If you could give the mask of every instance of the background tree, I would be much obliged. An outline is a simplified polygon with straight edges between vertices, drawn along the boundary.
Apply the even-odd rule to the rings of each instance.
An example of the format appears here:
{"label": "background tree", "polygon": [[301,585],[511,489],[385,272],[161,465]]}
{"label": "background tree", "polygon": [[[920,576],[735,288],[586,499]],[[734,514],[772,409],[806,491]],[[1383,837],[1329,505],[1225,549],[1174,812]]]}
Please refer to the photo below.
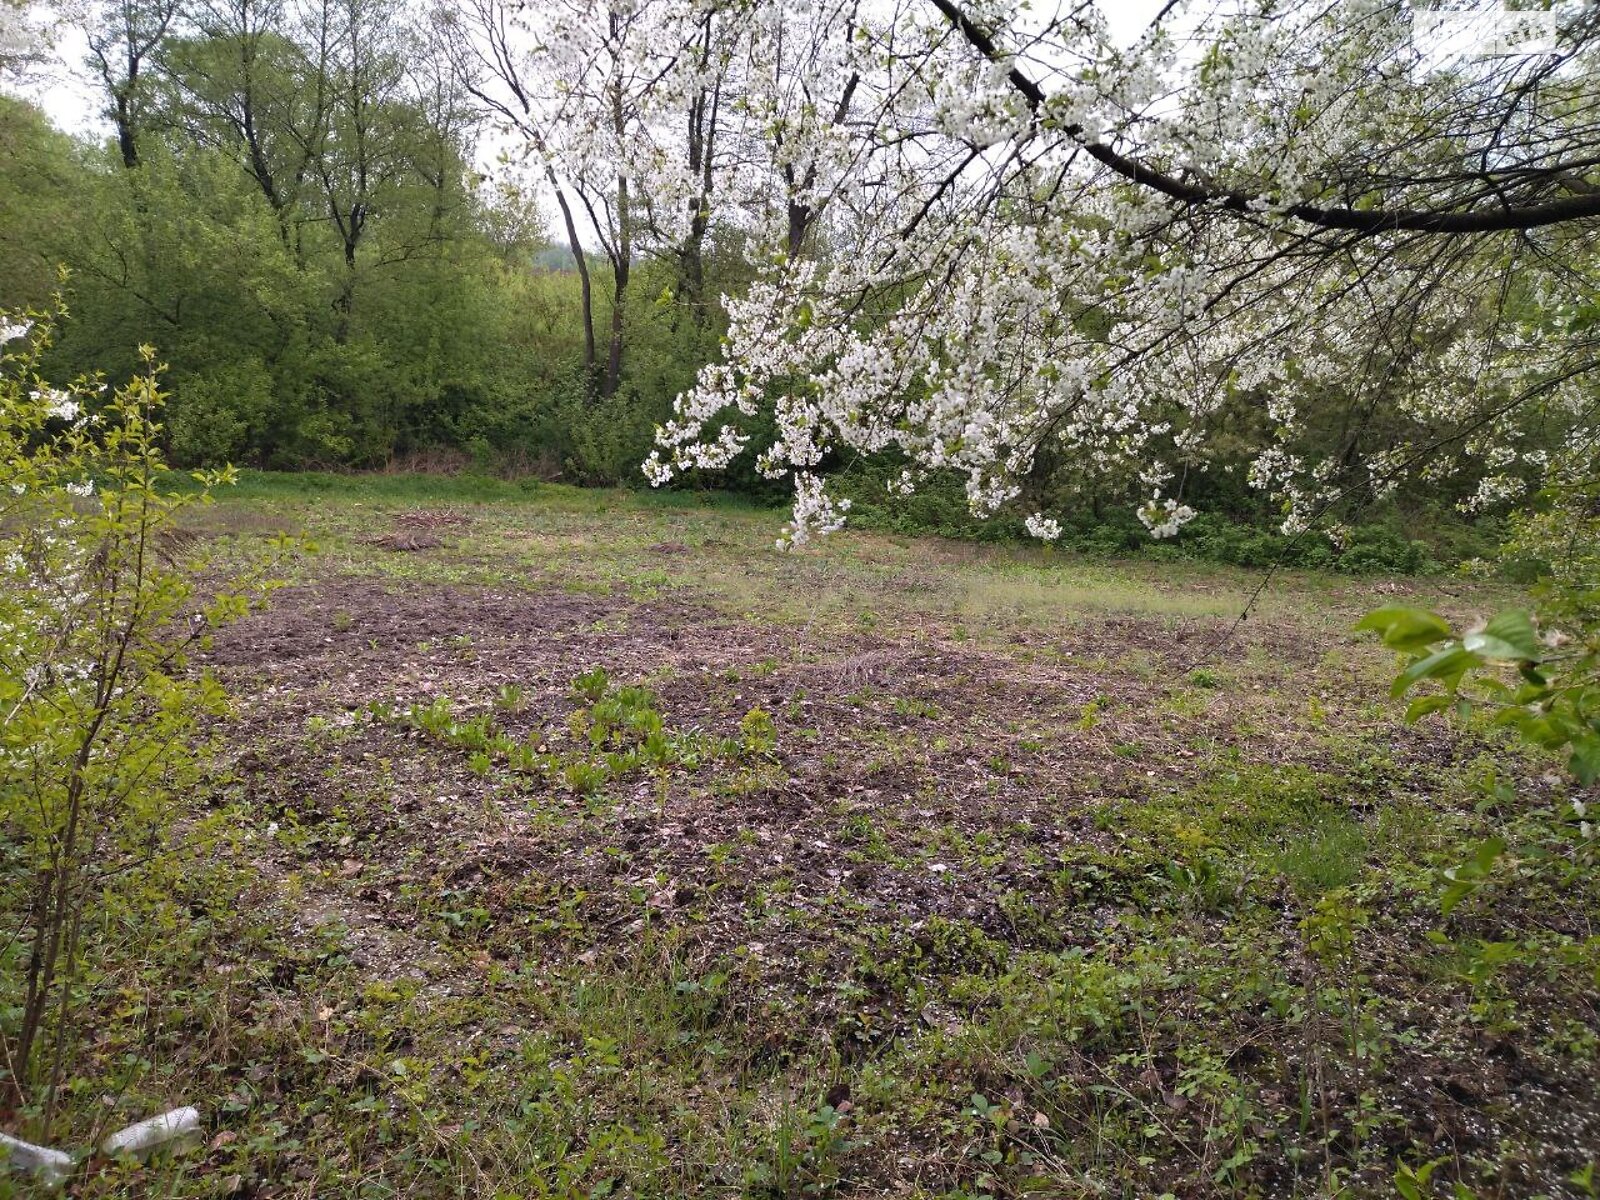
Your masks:
{"label": "background tree", "polygon": [[86,13],[91,62],[108,96],[107,116],[113,124],[123,165],[131,170],[139,165],[139,144],[148,116],[148,98],[152,88],[149,66],[179,12],[179,0],[102,0]]}
{"label": "background tree", "polygon": [[7,284],[7,294],[18,305],[43,306],[57,286],[58,268],[63,259],[62,217],[81,206],[83,182],[88,173],[83,164],[80,151],[70,138],[56,130],[41,112],[22,102],[0,95],[0,278]]}

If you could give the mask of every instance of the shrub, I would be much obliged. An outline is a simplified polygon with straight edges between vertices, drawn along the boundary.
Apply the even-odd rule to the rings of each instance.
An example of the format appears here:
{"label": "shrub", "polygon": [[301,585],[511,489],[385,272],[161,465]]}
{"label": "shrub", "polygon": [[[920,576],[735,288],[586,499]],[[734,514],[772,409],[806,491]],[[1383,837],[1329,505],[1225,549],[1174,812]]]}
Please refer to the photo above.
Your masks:
{"label": "shrub", "polygon": [[168,420],[169,445],[175,461],[200,465],[214,465],[238,460],[258,447],[273,405],[272,375],[258,359],[247,359],[225,364],[184,380],[176,391]]}
{"label": "shrub", "polygon": [[1358,527],[1352,530],[1337,561],[1337,570],[1352,574],[1397,573],[1416,573],[1423,570],[1428,563],[1427,547],[1425,543],[1408,539],[1393,529],[1375,525]]}
{"label": "shrub", "polygon": [[224,698],[214,678],[187,670],[186,656],[213,628],[246,610],[237,590],[200,597],[173,531],[180,513],[232,478],[230,469],[196,475],[200,488],[173,489],[159,450],[160,369],[150,348],[141,349],[142,370],[110,395],[95,379],[55,388],[38,375],[39,359],[51,336],[48,320],[0,316],[0,661],[0,910],[21,934],[11,943],[9,968],[0,974],[0,1026],[5,1048],[2,1080],[48,1136],[72,1036],[74,1007],[86,983],[82,931],[113,898],[133,867],[163,853],[178,798],[193,785],[195,762],[186,747],[198,716],[219,711]]}

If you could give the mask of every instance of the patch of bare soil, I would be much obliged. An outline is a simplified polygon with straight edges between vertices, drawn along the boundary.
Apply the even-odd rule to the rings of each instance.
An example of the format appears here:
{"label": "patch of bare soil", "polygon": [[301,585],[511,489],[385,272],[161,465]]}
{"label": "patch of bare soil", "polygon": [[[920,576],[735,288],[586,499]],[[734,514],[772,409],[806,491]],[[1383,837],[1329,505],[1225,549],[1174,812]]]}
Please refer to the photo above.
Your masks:
{"label": "patch of bare soil", "polygon": [[[643,921],[681,923],[717,952],[748,946],[782,986],[810,987],[847,971],[851,943],[837,938],[839,922],[914,932],[934,919],[964,921],[1014,946],[1060,945],[1095,932],[1018,916],[1020,895],[1036,910],[1087,849],[1114,856],[1118,838],[1095,823],[1104,802],[1183,786],[1196,746],[1235,744],[1231,706],[1185,718],[1160,710],[1164,685],[1062,659],[1028,662],[994,650],[913,635],[901,643],[865,634],[822,645],[686,603],[639,603],[553,592],[406,586],[343,578],[277,594],[272,610],[220,634],[210,660],[248,703],[240,706],[232,764],[263,811],[311,828],[341,816],[340,841],[317,851],[319,868],[403,928],[412,918],[384,906],[406,885],[438,880],[481,897],[495,935],[482,937],[488,954],[559,953],[629,933]],[[772,713],[779,730],[778,762],[768,769],[676,775],[663,797],[657,782],[641,775],[596,804],[526,778],[473,774],[464,754],[364,714],[369,701],[404,706],[448,695],[464,713],[487,711],[498,688],[519,688],[519,710],[497,720],[518,738],[560,729],[574,708],[569,681],[598,664],[618,680],[650,682],[668,726],[731,735],[753,707]],[[581,894],[580,911],[549,945],[516,929],[528,897]],[[1257,755],[1305,756],[1310,747],[1266,734],[1252,748]],[[1114,636],[1137,643],[1141,630],[1121,621]],[[1166,628],[1150,644],[1170,644]]]}
{"label": "patch of bare soil", "polygon": [[[746,966],[742,1004],[763,1053],[782,1054],[823,1038],[850,1057],[920,1025],[960,1024],[961,1014],[908,1008],[884,962],[938,962],[949,970],[983,968],[993,950],[1102,948],[1123,938],[1131,899],[1152,885],[1149,862],[1119,855],[1127,831],[1103,817],[1112,806],[1195,787],[1196,758],[1232,751],[1253,762],[1326,766],[1323,742],[1272,718],[1256,692],[1233,689],[1177,706],[1184,653],[1216,635],[1218,622],[1108,620],[1086,639],[996,649],[942,639],[917,629],[822,639],[738,620],[693,602],[627,600],[545,591],[384,584],[371,579],[337,578],[277,593],[271,609],[221,633],[208,659],[241,702],[217,771],[238,781],[266,829],[261,869],[270,876],[297,872],[308,891],[307,924],[337,919],[354,931],[356,965],[378,977],[415,976],[457,993],[495,966],[579,961],[665,927],[704,960],[735,958]],[[616,680],[650,685],[669,729],[735,736],[751,708],[771,713],[779,732],[775,761],[624,778],[590,800],[534,777],[472,770],[467,754],[364,711],[374,701],[401,708],[448,695],[463,714],[490,712],[501,688],[517,689],[496,722],[518,739],[555,738],[576,708],[570,681],[599,664]],[[1491,1137],[1494,1123],[1469,1127],[1478,1106],[1417,1065],[1416,1079],[1443,1132],[1457,1146]],[[1419,780],[1464,752],[1447,734],[1424,731],[1394,735],[1386,749]],[[1258,643],[1283,662],[1312,663],[1320,650],[1278,629]],[[1159,666],[1141,676],[1105,664],[1136,648]],[[1515,1097],[1538,1081],[1513,1077],[1495,1095]],[[1366,802],[1357,782],[1348,799],[1357,818]]]}

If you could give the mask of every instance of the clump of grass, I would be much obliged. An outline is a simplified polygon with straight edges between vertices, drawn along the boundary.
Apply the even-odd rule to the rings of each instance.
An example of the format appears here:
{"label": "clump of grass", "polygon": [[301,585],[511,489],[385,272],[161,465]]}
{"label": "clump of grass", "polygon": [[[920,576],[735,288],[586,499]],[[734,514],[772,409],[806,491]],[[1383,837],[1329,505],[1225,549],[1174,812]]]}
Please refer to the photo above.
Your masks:
{"label": "clump of grass", "polygon": [[1367,849],[1367,840],[1362,826],[1342,812],[1327,810],[1313,817],[1305,828],[1289,835],[1276,858],[1276,867],[1302,899],[1311,899],[1354,883],[1361,874]]}

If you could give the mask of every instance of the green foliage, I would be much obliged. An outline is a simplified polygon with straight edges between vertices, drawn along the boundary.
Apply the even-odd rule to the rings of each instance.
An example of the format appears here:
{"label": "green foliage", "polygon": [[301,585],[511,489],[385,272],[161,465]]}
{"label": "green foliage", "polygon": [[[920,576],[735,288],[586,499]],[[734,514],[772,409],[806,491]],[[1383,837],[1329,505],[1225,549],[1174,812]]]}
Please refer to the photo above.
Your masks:
{"label": "green foliage", "polygon": [[572,683],[573,691],[584,701],[593,704],[606,694],[610,686],[609,676],[604,667],[598,665],[575,677]]}
{"label": "green foliage", "polygon": [[771,716],[760,709],[751,709],[741,721],[738,738],[715,738],[696,730],[668,731],[651,690],[635,686],[615,686],[604,666],[596,666],[572,678],[570,692],[580,705],[568,714],[565,731],[541,730],[520,740],[500,727],[495,715],[518,716],[529,708],[520,685],[503,685],[494,697],[493,710],[469,717],[459,714],[450,698],[442,695],[426,703],[413,703],[401,714],[390,704],[375,701],[367,710],[376,721],[405,723],[437,742],[467,752],[473,773],[487,775],[500,763],[514,773],[540,776],[583,798],[598,796],[607,785],[643,771],[653,772],[663,788],[669,771],[693,771],[713,762],[758,762],[775,755],[778,734]]}
{"label": "green foliage", "polygon": [[153,349],[141,348],[139,374],[110,392],[89,378],[58,389],[38,374],[56,314],[32,314],[29,321],[0,313],[0,491],[0,832],[0,910],[22,936],[11,946],[21,957],[0,990],[0,1029],[6,1044],[4,1084],[46,1136],[56,1111],[77,1007],[93,977],[81,951],[84,927],[126,907],[129,878],[174,852],[170,834],[197,776],[190,745],[200,720],[223,711],[224,697],[209,672],[188,670],[188,655],[217,628],[246,612],[245,595],[229,587],[196,588],[197,563],[183,560],[177,525],[184,511],[209,500],[211,489],[232,480],[228,470],[198,474],[198,488],[170,489],[158,444],[163,394]]}
{"label": "green foliage", "polygon": [[753,755],[770,755],[777,747],[777,734],[776,727],[771,716],[761,708],[751,708],[741,721],[740,728],[742,746],[747,753]]}
{"label": "green foliage", "polygon": [[[1409,522],[1390,512],[1363,513],[1337,540],[1320,530],[1289,538],[1272,528],[1275,519],[1250,497],[1217,495],[1173,540],[1154,541],[1133,515],[1133,502],[1114,485],[1101,484],[1097,490],[1046,495],[1052,512],[1060,514],[1062,535],[1055,545],[1086,554],[1212,562],[1258,569],[1277,567],[1333,571],[1353,575],[1428,573],[1438,569],[1440,562],[1454,562],[1483,552],[1490,540],[1455,518],[1431,515],[1425,524],[1437,541],[1431,544],[1409,537],[1403,529]],[[852,525],[907,534],[928,533],[978,542],[1035,543],[1014,512],[981,519],[971,514],[962,480],[953,473],[937,474],[922,482],[910,497],[891,496],[885,485],[898,474],[899,465],[888,460],[855,464],[842,475],[841,492],[850,498]]]}
{"label": "green foliage", "polygon": [[1450,708],[1463,717],[1482,712],[1491,725],[1513,729],[1527,744],[1564,756],[1568,769],[1584,787],[1600,778],[1600,644],[1558,633],[1542,634],[1529,614],[1521,610],[1502,611],[1479,628],[1457,633],[1442,616],[1401,605],[1374,610],[1357,627],[1376,632],[1385,644],[1408,655],[1390,690],[1399,699],[1426,682],[1438,687],[1412,701],[1407,710],[1408,721]]}
{"label": "green foliage", "polygon": [[1308,826],[1290,836],[1274,864],[1298,895],[1313,897],[1336,891],[1353,883],[1360,875],[1367,849],[1367,840],[1359,824],[1343,813],[1325,811],[1313,817]]}
{"label": "green foliage", "polygon": [[[1600,778],[1600,661],[1592,623],[1573,636],[1545,629],[1525,610],[1504,610],[1477,627],[1459,631],[1444,616],[1404,606],[1389,606],[1370,613],[1358,624],[1404,656],[1390,692],[1397,698],[1431,686],[1406,707],[1408,723],[1448,710],[1461,720],[1512,731],[1521,743],[1538,753],[1558,756],[1579,785],[1586,788]],[[1447,920],[1468,900],[1504,881],[1582,891],[1591,885],[1600,843],[1586,800],[1577,794],[1515,810],[1516,789],[1492,769],[1484,779],[1485,803],[1509,814],[1501,831],[1455,851],[1455,862],[1439,871],[1439,911]],[[1461,947],[1468,961],[1460,976],[1482,991],[1498,971],[1525,958],[1517,945],[1474,938]],[[1438,934],[1440,944],[1455,945],[1445,933]],[[1564,608],[1569,616],[1582,609],[1575,605]]]}
{"label": "green foliage", "polygon": [[[170,34],[159,49],[165,86],[147,94],[137,169],[127,169],[115,148],[75,143],[24,102],[0,98],[0,296],[42,302],[65,264],[77,319],[51,352],[55,369],[129,379],[139,365],[125,349],[157,331],[171,372],[165,451],[181,465],[240,463],[271,467],[382,466],[396,459],[600,485],[642,486],[640,465],[674,397],[716,351],[723,318],[714,304],[693,312],[669,298],[679,270],[673,261],[640,260],[625,315],[628,337],[621,386],[601,397],[584,367],[578,276],[562,256],[545,253],[537,212],[518,200],[473,185],[464,131],[445,100],[437,111],[396,95],[370,98],[362,152],[382,159],[362,177],[343,159],[337,135],[318,143],[277,98],[319,87],[317,50],[291,30],[258,40],[246,68],[226,28]],[[704,262],[707,294],[738,286],[745,269],[724,238]],[[255,148],[231,115],[246,96],[254,96]],[[345,244],[350,204],[364,211],[359,242]],[[382,5],[363,8],[354,20],[382,20]],[[745,465],[729,479],[751,485],[756,477]]]}
{"label": "green foliage", "polygon": [[84,173],[80,147],[53,127],[42,111],[14,97],[0,94],[0,294],[7,305],[46,307],[57,288],[63,241],[75,227],[65,216],[84,202],[80,190]]}
{"label": "green foliage", "polygon": [[1440,898],[1440,912],[1446,917],[1465,898],[1491,879],[1496,862],[1506,850],[1506,843],[1502,838],[1492,837],[1479,844],[1460,865],[1447,869],[1444,873],[1448,883]]}

